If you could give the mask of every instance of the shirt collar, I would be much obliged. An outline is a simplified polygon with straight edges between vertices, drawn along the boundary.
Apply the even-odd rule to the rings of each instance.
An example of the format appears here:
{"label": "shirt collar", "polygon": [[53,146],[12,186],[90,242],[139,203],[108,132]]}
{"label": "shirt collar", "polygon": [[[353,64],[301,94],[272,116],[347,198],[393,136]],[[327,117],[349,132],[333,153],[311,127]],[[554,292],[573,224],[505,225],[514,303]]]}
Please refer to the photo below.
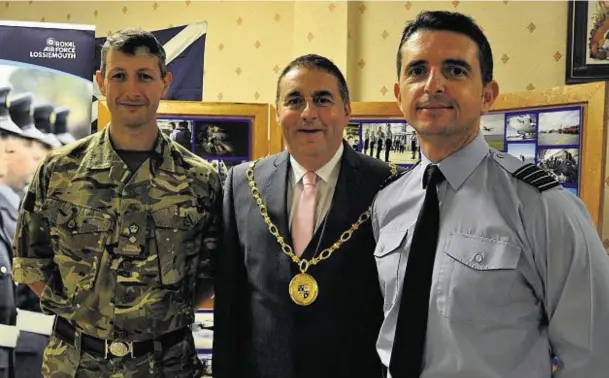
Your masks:
{"label": "shirt collar", "polygon": [[[465,147],[449,156],[437,164],[447,181],[455,191],[457,191],[489,152],[490,148],[480,131],[474,140]],[[433,163],[421,152],[421,167],[423,172],[428,165]]]}
{"label": "shirt collar", "polygon": [[[89,148],[87,156],[87,166],[92,169],[106,169],[116,164],[122,165],[122,161],[113,148],[109,131],[111,126],[109,126],[95,135]],[[167,136],[159,129],[157,135],[157,139],[153,148],[153,157],[160,160],[159,168],[166,171],[173,172],[177,172],[172,153],[173,147]]]}
{"label": "shirt collar", "polygon": [[[323,166],[314,172],[322,179],[324,183],[328,184],[332,187],[335,187],[338,175],[339,162],[342,156],[344,149],[342,142],[334,156]],[[308,171],[300,164],[296,160],[291,154],[290,157],[290,161],[292,169],[292,188],[298,183],[306,173]]]}

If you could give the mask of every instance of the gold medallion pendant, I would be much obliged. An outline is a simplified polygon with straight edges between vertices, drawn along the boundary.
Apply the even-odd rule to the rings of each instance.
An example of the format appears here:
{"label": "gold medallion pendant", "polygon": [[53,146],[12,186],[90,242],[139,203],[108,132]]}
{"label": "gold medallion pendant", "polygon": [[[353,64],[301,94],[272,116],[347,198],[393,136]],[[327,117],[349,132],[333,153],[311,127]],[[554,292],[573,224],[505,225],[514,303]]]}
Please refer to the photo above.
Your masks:
{"label": "gold medallion pendant", "polygon": [[319,290],[317,282],[310,274],[300,273],[295,276],[291,279],[289,286],[289,292],[290,296],[295,303],[302,306],[307,306],[314,302],[318,295]]}
{"label": "gold medallion pendant", "polygon": [[[309,260],[301,258],[295,254],[292,247],[286,243],[284,237],[280,235],[277,227],[272,221],[268,213],[268,209],[260,196],[260,191],[257,187],[254,178],[254,168],[258,160],[251,162],[246,174],[251,194],[257,205],[264,220],[268,227],[269,231],[276,239],[281,248],[282,252],[290,258],[294,263],[298,265],[300,272],[292,278],[289,284],[289,295],[295,303],[301,306],[307,306],[313,303],[317,299],[319,292],[318,282],[310,275],[306,273],[309,267],[315,265],[328,258],[345,243],[350,239],[355,231],[364,223],[370,219],[371,213],[370,205],[367,210],[360,215],[356,222],[352,224],[350,228],[343,232],[338,240],[320,253]],[[399,176],[396,164],[390,163],[390,174],[387,178],[384,184],[387,184]]]}

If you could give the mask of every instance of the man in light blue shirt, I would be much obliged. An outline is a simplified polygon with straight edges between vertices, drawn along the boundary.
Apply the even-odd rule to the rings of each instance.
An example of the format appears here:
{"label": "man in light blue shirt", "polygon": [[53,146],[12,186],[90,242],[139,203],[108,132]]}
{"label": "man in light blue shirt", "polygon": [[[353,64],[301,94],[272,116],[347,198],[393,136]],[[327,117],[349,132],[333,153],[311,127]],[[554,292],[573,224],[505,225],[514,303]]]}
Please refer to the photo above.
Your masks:
{"label": "man in light blue shirt", "polygon": [[[489,111],[498,93],[498,85],[492,78],[492,53],[487,39],[472,19],[457,13],[425,11],[405,28],[398,52],[398,81],[394,88],[397,101],[406,119],[416,130],[422,155],[420,163],[380,193],[374,202],[372,224],[377,244],[375,254],[384,301],[384,320],[377,343],[378,353],[391,378],[548,378],[552,376],[552,358],[559,360],[556,378],[607,378],[609,371],[609,259],[583,203],[565,190],[544,171],[519,159],[490,148],[480,132],[480,116]],[[438,168],[436,211],[439,215],[437,246],[432,254],[427,285],[404,285],[425,268],[411,264],[429,258],[416,253],[422,249],[419,235],[415,249],[411,247],[417,223],[421,223],[423,202],[435,197],[435,189],[424,189],[424,176],[430,165]],[[410,351],[420,332],[420,361],[409,361],[409,369],[397,369],[401,362],[418,358]],[[418,299],[424,295],[429,306],[400,306],[412,302],[413,292]],[[398,341],[409,348],[394,348]],[[435,236],[426,239],[435,244]],[[422,328],[416,324],[423,318]]]}

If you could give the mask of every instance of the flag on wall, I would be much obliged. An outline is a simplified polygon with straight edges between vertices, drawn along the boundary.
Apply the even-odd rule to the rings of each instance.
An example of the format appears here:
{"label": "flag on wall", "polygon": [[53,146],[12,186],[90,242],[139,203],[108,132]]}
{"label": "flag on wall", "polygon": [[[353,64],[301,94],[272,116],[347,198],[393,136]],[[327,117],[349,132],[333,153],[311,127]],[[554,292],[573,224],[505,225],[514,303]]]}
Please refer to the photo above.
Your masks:
{"label": "flag on wall", "polygon": [[[156,31],[151,31],[163,46],[167,56],[166,62],[169,70],[174,77],[165,100],[202,101],[203,94],[203,79],[205,46],[207,27],[207,22],[198,22],[190,24]],[[97,112],[98,100],[104,100],[94,79],[94,86],[92,126],[93,133],[97,130]],[[101,49],[107,38],[96,38],[95,65],[94,73],[99,69],[101,60]]]}

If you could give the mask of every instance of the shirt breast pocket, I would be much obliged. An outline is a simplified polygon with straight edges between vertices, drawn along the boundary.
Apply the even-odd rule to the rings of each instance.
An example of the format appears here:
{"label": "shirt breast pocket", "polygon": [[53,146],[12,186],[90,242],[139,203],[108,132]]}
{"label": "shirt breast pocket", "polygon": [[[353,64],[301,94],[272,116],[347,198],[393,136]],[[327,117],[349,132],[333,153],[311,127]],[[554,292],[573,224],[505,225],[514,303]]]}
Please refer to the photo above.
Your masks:
{"label": "shirt breast pocket", "polygon": [[186,276],[195,277],[198,265],[202,238],[199,234],[202,228],[200,224],[203,214],[189,202],[187,203],[174,205],[152,212],[155,226],[155,236],[159,266],[159,276],[161,285],[172,286],[181,283]]}
{"label": "shirt breast pocket", "polygon": [[384,310],[386,311],[394,305],[401,282],[399,278],[401,269],[403,270],[403,262],[407,257],[403,252],[410,246],[407,246],[408,234],[408,230],[381,230],[378,241],[375,248],[374,254],[378,271],[381,289],[384,299]]}
{"label": "shirt breast pocket", "polygon": [[490,324],[502,324],[510,314],[508,307],[513,304],[509,294],[519,277],[518,265],[521,254],[521,248],[505,241],[493,240],[477,236],[457,233],[451,233],[446,244],[444,252],[444,259],[439,277],[438,296],[440,311],[444,316],[452,320]]}
{"label": "shirt breast pocket", "polygon": [[49,222],[49,233],[54,252],[54,260],[60,273],[64,286],[69,296],[80,290],[88,291],[93,289],[101,261],[111,229],[112,223],[112,217],[103,211],[53,199],[47,199],[43,205],[42,211],[44,216]]}

